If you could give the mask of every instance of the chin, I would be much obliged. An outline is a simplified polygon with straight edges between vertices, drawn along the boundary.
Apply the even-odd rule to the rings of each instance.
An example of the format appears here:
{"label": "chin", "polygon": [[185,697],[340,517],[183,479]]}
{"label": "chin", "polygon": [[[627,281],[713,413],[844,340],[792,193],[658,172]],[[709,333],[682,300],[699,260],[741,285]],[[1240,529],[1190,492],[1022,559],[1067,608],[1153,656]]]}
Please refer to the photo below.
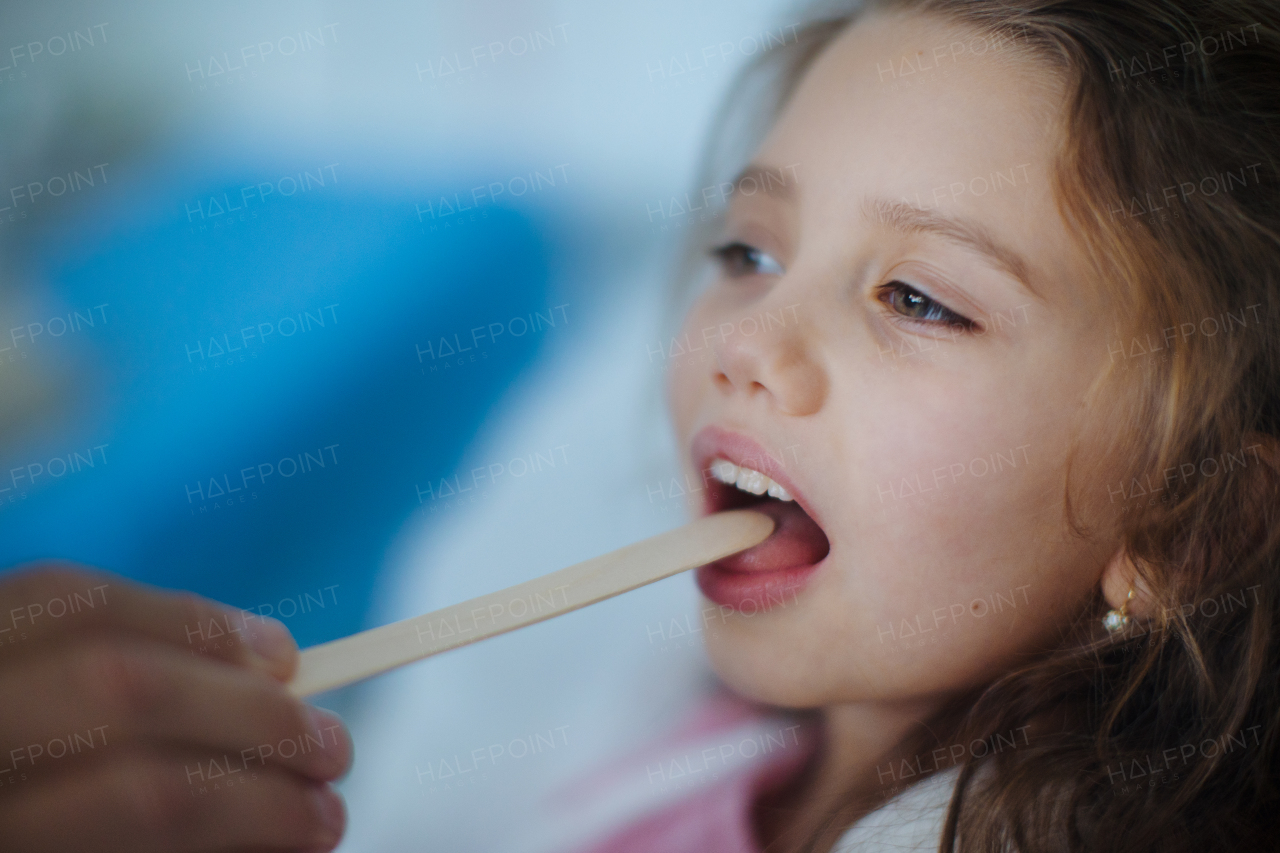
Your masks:
{"label": "chin", "polygon": [[826,703],[821,691],[816,691],[814,674],[796,666],[783,654],[779,654],[776,643],[758,635],[739,618],[734,626],[707,626],[705,637],[706,650],[713,670],[722,682],[736,694],[750,700],[782,708],[801,709],[817,708]]}

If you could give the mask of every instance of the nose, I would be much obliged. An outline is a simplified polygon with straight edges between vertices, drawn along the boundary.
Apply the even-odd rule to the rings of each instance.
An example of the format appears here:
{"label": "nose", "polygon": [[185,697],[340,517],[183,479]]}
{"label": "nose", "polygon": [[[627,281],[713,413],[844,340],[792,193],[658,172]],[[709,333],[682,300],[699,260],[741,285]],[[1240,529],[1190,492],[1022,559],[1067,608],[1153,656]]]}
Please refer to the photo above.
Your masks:
{"label": "nose", "polygon": [[727,319],[720,324],[713,346],[712,382],[725,395],[744,395],[749,399],[766,398],[782,413],[797,416],[813,414],[821,408],[828,392],[829,380],[820,358],[818,332],[805,321],[799,305],[781,307],[757,306],[757,313]]}

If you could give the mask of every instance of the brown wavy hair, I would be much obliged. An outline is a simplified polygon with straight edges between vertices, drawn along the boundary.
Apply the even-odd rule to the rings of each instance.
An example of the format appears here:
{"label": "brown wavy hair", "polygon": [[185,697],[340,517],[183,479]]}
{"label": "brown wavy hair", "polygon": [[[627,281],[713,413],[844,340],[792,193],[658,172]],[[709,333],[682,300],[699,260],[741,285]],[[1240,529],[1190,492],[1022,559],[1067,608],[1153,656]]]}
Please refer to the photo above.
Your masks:
{"label": "brown wavy hair", "polygon": [[[964,743],[1030,725],[1028,745],[977,758],[968,752],[953,793],[939,850],[1118,853],[1280,849],[1280,795],[1276,783],[1280,721],[1280,453],[1280,193],[1280,4],[1260,0],[874,0],[811,12],[792,43],[762,56],[742,73],[722,109],[702,167],[704,185],[724,177],[723,161],[741,161],[776,117],[812,60],[847,26],[868,11],[924,13],[961,25],[988,47],[1005,44],[1032,57],[1068,81],[1064,136],[1055,178],[1058,206],[1116,298],[1111,365],[1094,390],[1119,383],[1125,407],[1115,446],[1130,468],[1122,483],[1107,486],[1120,515],[1121,540],[1148,596],[1150,617],[1110,636],[1099,621],[1108,606],[1099,593],[1050,653],[1026,662],[949,709],[947,728]],[[687,282],[705,248],[704,233],[695,228],[678,282]],[[1068,525],[1081,536],[1089,530],[1072,512],[1070,467],[1066,485]],[[809,842],[811,851],[847,816],[844,808]]]}

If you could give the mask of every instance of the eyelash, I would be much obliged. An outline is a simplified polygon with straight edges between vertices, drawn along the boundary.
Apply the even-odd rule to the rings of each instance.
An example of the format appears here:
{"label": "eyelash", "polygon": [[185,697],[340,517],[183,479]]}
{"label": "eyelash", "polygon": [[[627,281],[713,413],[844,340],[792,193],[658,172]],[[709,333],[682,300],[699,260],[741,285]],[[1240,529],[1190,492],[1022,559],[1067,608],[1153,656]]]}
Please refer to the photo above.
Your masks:
{"label": "eyelash", "polygon": [[[969,331],[976,327],[975,322],[953,311],[910,285],[897,279],[877,287],[878,299],[893,310],[905,321],[937,325]],[[923,311],[923,316],[913,316],[902,309],[900,302],[902,298],[920,300],[914,308]]]}
{"label": "eyelash", "polygon": [[[761,273],[759,257],[768,254],[740,241],[732,241],[723,245],[713,248],[710,253],[717,261],[725,274],[732,278],[740,278],[749,275]],[[746,270],[742,269],[745,264],[751,264],[753,268]]]}
{"label": "eyelash", "polygon": [[[894,280],[877,287],[878,299],[897,313],[903,320],[960,329],[968,331],[975,328],[975,322],[948,308],[905,282]],[[760,256],[767,254],[741,241],[733,241],[711,249],[711,255],[716,258],[723,272],[732,279],[759,273]],[[905,311],[901,301],[903,299],[919,300],[912,309],[918,311],[923,310],[923,315],[913,316]],[[743,269],[748,263],[752,268]]]}

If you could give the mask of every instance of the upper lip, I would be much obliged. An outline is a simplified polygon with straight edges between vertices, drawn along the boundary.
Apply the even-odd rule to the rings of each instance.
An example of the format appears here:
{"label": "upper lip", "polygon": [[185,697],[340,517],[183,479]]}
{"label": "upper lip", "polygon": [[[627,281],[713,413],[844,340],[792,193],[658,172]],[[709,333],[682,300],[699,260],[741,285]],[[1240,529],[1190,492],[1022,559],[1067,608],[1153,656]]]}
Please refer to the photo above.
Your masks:
{"label": "upper lip", "polygon": [[788,471],[784,467],[784,463],[767,452],[761,444],[745,435],[716,426],[706,426],[694,436],[691,445],[691,457],[698,471],[707,472],[713,460],[719,458],[758,471],[773,480],[787,490],[798,504],[814,522],[825,529],[822,519]]}

